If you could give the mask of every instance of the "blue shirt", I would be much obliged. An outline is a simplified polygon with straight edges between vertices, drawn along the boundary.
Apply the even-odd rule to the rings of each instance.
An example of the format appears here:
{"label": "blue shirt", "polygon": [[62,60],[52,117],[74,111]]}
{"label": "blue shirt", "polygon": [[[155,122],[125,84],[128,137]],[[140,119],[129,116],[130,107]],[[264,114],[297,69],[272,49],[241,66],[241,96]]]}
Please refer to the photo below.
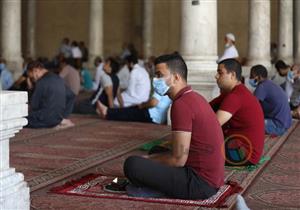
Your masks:
{"label": "blue shirt", "polygon": [[81,75],[83,79],[83,84],[82,84],[84,88],[84,89],[89,90],[91,90],[93,87],[93,83],[92,78],[90,73],[87,69],[82,69],[81,74]]}
{"label": "blue shirt", "polygon": [[276,85],[273,81],[267,79],[259,83],[255,91],[254,90],[254,94],[260,102],[264,113],[264,117],[270,119],[272,119],[277,126],[283,127],[287,129],[291,126],[292,122],[290,106],[289,105],[287,96],[280,86]]}
{"label": "blue shirt", "polygon": [[1,80],[2,90],[7,90],[12,86],[14,81],[13,82],[13,77],[11,73],[12,72],[9,72],[4,66],[1,70],[0,68],[0,74]]}
{"label": "blue shirt", "polygon": [[153,96],[151,96],[159,101],[157,105],[154,107],[148,109],[148,111],[152,120],[152,122],[159,124],[161,124],[165,123],[167,119],[167,115],[168,109],[171,103],[171,99],[167,96],[161,96],[158,94],[154,92]]}

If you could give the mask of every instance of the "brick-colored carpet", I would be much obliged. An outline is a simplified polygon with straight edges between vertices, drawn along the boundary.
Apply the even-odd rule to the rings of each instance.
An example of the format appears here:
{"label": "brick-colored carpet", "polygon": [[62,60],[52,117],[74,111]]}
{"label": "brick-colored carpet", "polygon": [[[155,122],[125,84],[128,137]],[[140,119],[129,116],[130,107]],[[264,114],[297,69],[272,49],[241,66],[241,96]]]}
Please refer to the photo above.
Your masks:
{"label": "brick-colored carpet", "polygon": [[244,196],[249,207],[254,210],[258,209],[261,210],[276,210],[280,209],[289,210],[293,210],[300,209],[300,126],[298,126],[293,133],[284,144],[276,155],[259,176],[247,191]]}
{"label": "brick-colored carpet", "polygon": [[44,129],[44,131],[32,130],[24,129],[24,136],[22,135],[23,129],[10,143],[10,165],[25,175],[25,179],[29,184],[31,191],[50,184],[89,168],[126,153],[136,148],[146,142],[157,139],[165,135],[169,134],[170,130],[169,126],[154,125],[156,124],[137,123],[105,121],[99,119],[81,124],[71,128],[54,132],[53,129]]}
{"label": "brick-colored carpet", "polygon": [[[191,207],[129,201],[91,198],[74,196],[68,196],[48,193],[49,189],[54,186],[58,186],[71,179],[77,179],[89,173],[102,173],[114,175],[118,175],[122,174],[122,163],[127,156],[133,154],[144,154],[134,149],[145,142],[157,139],[169,133],[170,128],[166,126],[160,126],[142,123],[109,122],[96,119],[90,121],[86,123],[78,124],[76,127],[61,131],[36,134],[27,131],[23,137],[21,132],[11,143],[11,165],[23,173],[31,188],[31,205],[31,209],[145,209],[195,209],[195,207]],[[260,176],[256,177],[263,168],[263,167],[251,172],[245,171],[240,171],[226,170],[226,178],[232,180],[238,181],[245,189],[252,183],[254,179],[260,180]],[[274,155],[280,146],[284,143],[288,136],[288,134],[280,138],[266,138],[265,149],[265,155]],[[247,201],[250,207],[256,205],[257,195],[262,195],[255,193],[248,196],[247,191]],[[298,198],[295,187],[288,190],[291,199]],[[283,175],[280,171],[280,167],[288,169],[289,164],[279,164],[276,168],[279,175]],[[295,138],[299,140],[299,124],[290,138]],[[227,203],[231,208],[235,200],[235,195]],[[293,158],[298,157],[297,149],[293,145],[290,147],[295,149]],[[284,201],[279,199],[279,203],[283,206],[289,206]],[[294,168],[295,164],[289,160],[291,168]],[[290,177],[295,181],[298,173]],[[283,159],[289,153],[283,152]],[[268,166],[273,165],[274,158]],[[294,203],[290,208],[295,209]],[[260,198],[264,201],[266,196]],[[288,174],[289,179],[291,174]],[[298,186],[297,183],[293,186]]]}

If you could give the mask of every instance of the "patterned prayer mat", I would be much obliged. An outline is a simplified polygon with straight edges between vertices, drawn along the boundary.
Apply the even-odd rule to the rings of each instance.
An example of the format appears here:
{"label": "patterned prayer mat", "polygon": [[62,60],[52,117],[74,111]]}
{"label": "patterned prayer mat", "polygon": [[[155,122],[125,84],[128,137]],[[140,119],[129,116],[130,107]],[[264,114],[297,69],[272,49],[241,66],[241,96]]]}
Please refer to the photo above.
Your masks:
{"label": "patterned prayer mat", "polygon": [[132,197],[128,196],[124,193],[122,194],[110,193],[103,190],[104,186],[110,183],[116,177],[105,176],[98,174],[90,174],[78,180],[72,181],[67,183],[62,186],[54,187],[56,188],[51,189],[51,192],[60,194],[81,196],[99,198],[117,199],[147,202],[159,203],[180,205],[191,206],[214,207],[228,207],[224,204],[226,199],[232,194],[240,192],[241,190],[237,183],[231,182],[227,182],[227,184],[221,187],[219,191],[213,196],[208,199],[202,200],[185,200],[181,199],[161,198],[150,198]]}

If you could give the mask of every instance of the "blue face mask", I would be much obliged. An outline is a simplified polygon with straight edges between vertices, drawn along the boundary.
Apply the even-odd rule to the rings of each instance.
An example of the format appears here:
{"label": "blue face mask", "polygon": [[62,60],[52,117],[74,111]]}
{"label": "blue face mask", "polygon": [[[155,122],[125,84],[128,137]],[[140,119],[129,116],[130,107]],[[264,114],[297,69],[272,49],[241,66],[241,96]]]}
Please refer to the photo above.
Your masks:
{"label": "blue face mask", "polygon": [[258,84],[257,80],[253,79],[249,79],[249,84],[254,88],[256,88]]}
{"label": "blue face mask", "polygon": [[289,71],[287,75],[287,79],[290,81],[293,81],[294,79],[294,72],[290,71]]}
{"label": "blue face mask", "polygon": [[155,93],[156,91],[159,95],[164,96],[166,94],[170,87],[168,86],[163,78],[153,78],[153,82],[152,82]]}

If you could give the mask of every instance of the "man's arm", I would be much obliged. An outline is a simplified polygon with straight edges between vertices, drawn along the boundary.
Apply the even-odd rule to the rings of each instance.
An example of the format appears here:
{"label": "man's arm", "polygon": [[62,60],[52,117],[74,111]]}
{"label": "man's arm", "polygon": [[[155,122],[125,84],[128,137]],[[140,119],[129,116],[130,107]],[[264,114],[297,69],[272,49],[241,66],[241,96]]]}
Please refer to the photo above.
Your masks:
{"label": "man's arm", "polygon": [[148,108],[146,109],[154,107],[160,102],[155,98],[153,97],[146,102],[140,104],[137,106],[141,109]]}
{"label": "man's arm", "polygon": [[150,156],[150,159],[152,159],[170,166],[177,167],[182,167],[184,166],[186,162],[188,157],[191,139],[191,132],[177,131],[173,131],[172,134],[172,152],[167,154],[163,154],[155,156]]}
{"label": "man's arm", "polygon": [[217,117],[218,120],[221,126],[222,126],[231,119],[232,115],[232,114],[226,111],[220,110],[219,109],[216,113]]}

